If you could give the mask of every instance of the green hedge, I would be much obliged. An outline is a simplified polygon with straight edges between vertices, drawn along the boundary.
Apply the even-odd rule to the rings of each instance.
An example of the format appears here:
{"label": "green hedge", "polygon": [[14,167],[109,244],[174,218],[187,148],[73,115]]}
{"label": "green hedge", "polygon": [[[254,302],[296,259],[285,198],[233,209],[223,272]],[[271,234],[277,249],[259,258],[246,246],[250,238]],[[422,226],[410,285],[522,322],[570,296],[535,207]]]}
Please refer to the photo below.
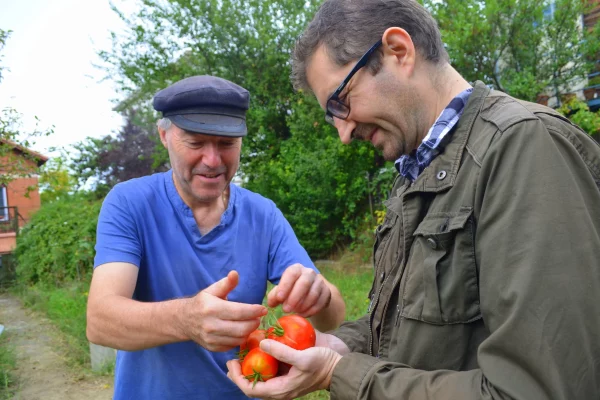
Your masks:
{"label": "green hedge", "polygon": [[97,221],[101,205],[101,200],[92,200],[83,195],[73,195],[42,206],[20,233],[15,254],[17,258],[17,281],[22,284],[29,284],[46,283],[59,286],[63,283],[69,281],[89,281],[92,272]]}

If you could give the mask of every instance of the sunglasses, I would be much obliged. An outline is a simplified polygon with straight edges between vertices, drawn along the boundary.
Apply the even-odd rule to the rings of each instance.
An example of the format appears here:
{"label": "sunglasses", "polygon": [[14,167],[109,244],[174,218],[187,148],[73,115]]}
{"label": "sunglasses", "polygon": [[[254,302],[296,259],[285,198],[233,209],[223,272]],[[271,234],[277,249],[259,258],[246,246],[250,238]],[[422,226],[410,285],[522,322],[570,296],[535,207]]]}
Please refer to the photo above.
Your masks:
{"label": "sunglasses", "polygon": [[333,117],[343,120],[347,118],[350,112],[350,106],[342,101],[339,96],[355,73],[367,64],[370,57],[374,52],[382,43],[381,38],[362,56],[340,85],[328,99],[326,105],[326,111],[325,120],[330,124],[335,126]]}

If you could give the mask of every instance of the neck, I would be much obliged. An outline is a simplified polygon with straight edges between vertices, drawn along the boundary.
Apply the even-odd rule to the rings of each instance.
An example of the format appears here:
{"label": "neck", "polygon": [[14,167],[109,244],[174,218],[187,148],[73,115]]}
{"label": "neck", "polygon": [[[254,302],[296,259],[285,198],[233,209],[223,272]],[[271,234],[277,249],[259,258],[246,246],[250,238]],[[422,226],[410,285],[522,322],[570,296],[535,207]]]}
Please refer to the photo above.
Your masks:
{"label": "neck", "polygon": [[419,128],[420,136],[418,141],[419,145],[441,113],[448,105],[453,98],[463,91],[471,87],[471,85],[449,64],[445,63],[444,65],[431,65],[427,68],[423,69],[424,74],[422,81],[425,85],[421,89],[421,93],[430,93],[432,94],[423,96],[424,104],[420,108],[427,111],[423,115],[423,125]]}
{"label": "neck", "polygon": [[434,108],[436,110],[436,114],[434,118],[431,122],[432,125],[435,121],[435,120],[447,106],[453,98],[472,86],[449,64],[445,64],[434,77],[432,80],[433,91],[437,94],[435,101]]}

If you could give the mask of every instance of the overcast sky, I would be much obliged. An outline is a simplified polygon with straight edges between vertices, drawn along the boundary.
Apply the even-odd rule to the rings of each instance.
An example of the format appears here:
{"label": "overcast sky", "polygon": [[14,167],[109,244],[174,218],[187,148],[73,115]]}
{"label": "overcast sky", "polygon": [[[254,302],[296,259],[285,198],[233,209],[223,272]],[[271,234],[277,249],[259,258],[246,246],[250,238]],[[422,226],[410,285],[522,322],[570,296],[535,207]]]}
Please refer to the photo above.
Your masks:
{"label": "overcast sky", "polygon": [[9,69],[2,72],[3,78],[0,84],[0,109],[11,107],[23,115],[23,131],[32,131],[35,126],[35,117],[40,118],[40,128],[54,127],[54,133],[50,138],[38,139],[34,149],[48,155],[57,155],[47,152],[50,146],[65,146],[84,140],[87,136],[100,137],[116,131],[122,126],[122,118],[112,110],[113,104],[110,100],[116,97],[115,89],[110,81],[100,82],[105,73],[92,65],[99,62],[96,51],[110,48],[110,31],[120,31],[123,27],[122,22],[110,8],[108,0],[0,0],[0,29],[13,31],[2,53],[1,65]]}

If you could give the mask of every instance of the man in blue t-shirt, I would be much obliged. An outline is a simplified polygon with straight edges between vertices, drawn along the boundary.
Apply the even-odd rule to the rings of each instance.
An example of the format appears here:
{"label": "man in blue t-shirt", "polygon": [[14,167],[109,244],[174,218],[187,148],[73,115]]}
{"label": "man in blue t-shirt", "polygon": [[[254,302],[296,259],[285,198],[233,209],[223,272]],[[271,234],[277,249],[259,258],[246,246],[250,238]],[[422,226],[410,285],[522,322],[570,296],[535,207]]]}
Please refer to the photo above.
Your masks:
{"label": "man in blue t-shirt", "polygon": [[272,201],[235,185],[231,181],[239,165],[242,137],[247,134],[245,116],[250,97],[246,90],[226,80],[209,76],[195,76],[177,82],[156,94],[153,104],[163,117],[158,124],[160,139],[168,151],[172,169],[168,172],[131,180],[115,186],[104,200],[98,223],[95,264],[88,302],[87,319],[87,335],[91,342],[118,349],[114,399],[239,399],[247,397],[226,376],[226,362],[235,357],[235,350],[256,327],[267,311],[261,304],[269,281],[277,285],[267,295],[268,306],[282,305],[284,312],[295,312],[311,319],[316,328],[323,331],[335,328],[344,319],[345,306],[338,290],[319,273],[297,239],[290,225]]}

